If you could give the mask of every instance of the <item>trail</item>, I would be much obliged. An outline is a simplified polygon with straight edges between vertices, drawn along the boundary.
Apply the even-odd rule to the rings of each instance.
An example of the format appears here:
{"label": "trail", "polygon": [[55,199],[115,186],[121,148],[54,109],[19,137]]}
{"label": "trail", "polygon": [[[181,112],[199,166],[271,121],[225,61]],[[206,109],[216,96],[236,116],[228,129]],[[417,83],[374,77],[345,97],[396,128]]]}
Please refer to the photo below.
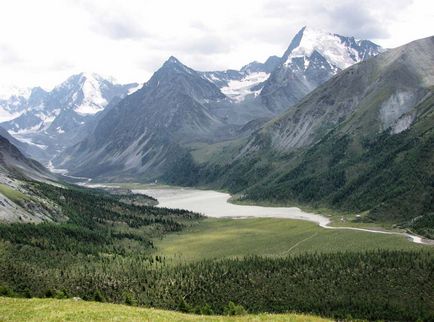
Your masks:
{"label": "trail", "polygon": [[433,245],[434,243],[431,241],[427,241],[425,242],[421,237],[407,233],[396,232],[388,231],[382,231],[378,230],[361,228],[351,227],[346,227],[329,226],[329,223],[325,225],[323,224],[318,224],[323,228],[327,229],[344,230],[351,230],[362,231],[366,232],[383,234],[396,235],[401,235],[406,237],[412,241],[413,242],[418,244]]}
{"label": "trail", "polygon": [[302,243],[313,238],[313,237],[317,236],[318,233],[317,232],[312,235],[302,240],[297,242],[297,243],[292,246],[287,250],[281,253],[282,254],[289,254],[291,251]]}

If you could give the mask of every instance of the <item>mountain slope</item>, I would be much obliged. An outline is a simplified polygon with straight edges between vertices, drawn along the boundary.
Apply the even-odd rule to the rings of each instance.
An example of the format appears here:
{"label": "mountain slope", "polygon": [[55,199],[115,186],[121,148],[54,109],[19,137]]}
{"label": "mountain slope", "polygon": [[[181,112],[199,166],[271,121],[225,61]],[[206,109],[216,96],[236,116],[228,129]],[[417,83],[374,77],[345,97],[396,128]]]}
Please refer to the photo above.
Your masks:
{"label": "mountain slope", "polygon": [[288,48],[282,57],[279,64],[264,84],[260,97],[262,101],[270,110],[279,112],[298,102],[307,94],[318,86],[349,66],[374,56],[383,51],[381,47],[367,40],[357,40],[353,37],[346,37],[317,30],[307,27],[303,27],[296,35],[291,42]]}
{"label": "mountain slope", "polygon": [[45,198],[36,193],[27,185],[27,181],[41,181],[48,182],[56,179],[53,175],[38,162],[26,157],[13,145],[4,137],[0,135],[0,222],[30,222],[53,221],[62,220],[63,217],[57,206]]}
{"label": "mountain slope", "polygon": [[[389,51],[350,67],[315,90],[302,101],[280,117],[266,124],[246,141],[233,145],[226,153],[226,162],[217,161],[183,169],[179,164],[177,172],[199,173],[197,184],[211,184],[242,193],[246,199],[284,201],[334,208],[363,214],[363,220],[374,220],[397,223],[405,227],[410,227],[428,236],[434,237],[433,203],[434,155],[434,37],[429,37]],[[222,150],[217,150],[216,155],[223,154]]]}

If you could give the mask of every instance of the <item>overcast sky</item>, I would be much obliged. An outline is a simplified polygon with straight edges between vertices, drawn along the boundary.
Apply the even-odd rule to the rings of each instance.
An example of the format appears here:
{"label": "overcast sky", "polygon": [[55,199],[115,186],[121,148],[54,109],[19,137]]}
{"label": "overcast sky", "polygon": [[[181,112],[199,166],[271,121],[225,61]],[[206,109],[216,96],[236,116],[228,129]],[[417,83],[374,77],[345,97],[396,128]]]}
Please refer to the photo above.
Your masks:
{"label": "overcast sky", "polygon": [[0,85],[33,86],[40,85],[48,89],[73,74],[81,71],[94,72],[113,77],[120,82],[144,82],[172,54],[190,67],[199,70],[239,69],[243,65],[254,60],[264,61],[270,55],[282,55],[295,33],[305,25],[344,35],[371,40],[385,47],[395,47],[416,39],[434,35],[434,0],[368,0],[364,1],[336,0],[331,1],[289,0],[141,0],[0,0]]}

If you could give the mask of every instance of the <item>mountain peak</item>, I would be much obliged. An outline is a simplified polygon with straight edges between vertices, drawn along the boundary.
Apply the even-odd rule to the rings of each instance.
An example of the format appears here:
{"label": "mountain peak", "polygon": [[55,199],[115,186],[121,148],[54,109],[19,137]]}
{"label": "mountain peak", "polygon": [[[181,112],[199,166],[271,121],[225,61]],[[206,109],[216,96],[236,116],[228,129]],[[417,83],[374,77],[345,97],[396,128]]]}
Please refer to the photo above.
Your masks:
{"label": "mountain peak", "polygon": [[170,56],[164,63],[162,66],[154,75],[158,75],[159,77],[163,74],[170,74],[174,73],[178,74],[183,73],[189,74],[193,74],[196,72],[195,71],[182,63],[175,57],[174,56]]}
{"label": "mountain peak", "polygon": [[164,65],[169,64],[176,64],[183,65],[176,57],[172,56],[171,56],[165,61]]}
{"label": "mountain peak", "polygon": [[294,37],[283,57],[286,65],[290,65],[294,59],[305,58],[305,65],[311,56],[316,53],[324,57],[331,66],[342,70],[362,60],[375,55],[382,51],[381,47],[369,41],[369,43],[357,40],[353,37],[343,36],[307,26],[304,26]]}
{"label": "mountain peak", "polygon": [[179,62],[179,61],[175,56],[171,55],[168,60],[168,61]]}

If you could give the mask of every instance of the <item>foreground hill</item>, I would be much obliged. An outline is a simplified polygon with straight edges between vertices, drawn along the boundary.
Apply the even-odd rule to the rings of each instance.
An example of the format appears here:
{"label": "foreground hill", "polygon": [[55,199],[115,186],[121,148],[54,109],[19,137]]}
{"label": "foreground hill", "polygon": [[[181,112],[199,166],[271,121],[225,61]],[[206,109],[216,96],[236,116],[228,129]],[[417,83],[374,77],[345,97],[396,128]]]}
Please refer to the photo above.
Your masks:
{"label": "foreground hill", "polygon": [[2,321],[61,321],[65,320],[82,321],[191,321],[277,321],[300,322],[314,322],[331,321],[331,320],[310,315],[294,314],[264,314],[248,315],[236,317],[223,316],[205,316],[186,314],[175,312],[154,309],[140,308],[122,305],[81,301],[67,300],[43,299],[32,299],[0,298],[0,314]]}

